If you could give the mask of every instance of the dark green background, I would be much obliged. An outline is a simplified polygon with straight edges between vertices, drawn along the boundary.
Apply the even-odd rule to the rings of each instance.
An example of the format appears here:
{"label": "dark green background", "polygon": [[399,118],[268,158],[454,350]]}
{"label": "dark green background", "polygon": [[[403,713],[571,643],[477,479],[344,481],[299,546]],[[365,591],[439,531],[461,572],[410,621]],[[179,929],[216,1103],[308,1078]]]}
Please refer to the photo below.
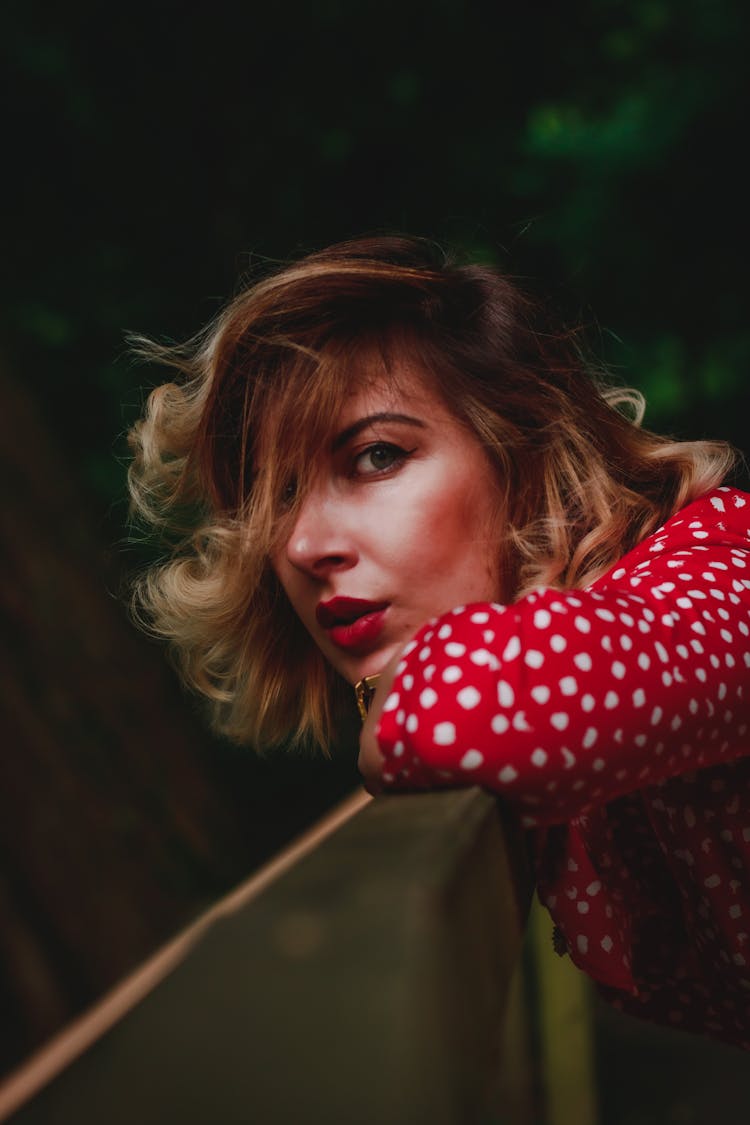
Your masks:
{"label": "dark green background", "polygon": [[[129,328],[162,338],[184,339],[215,313],[247,271],[348,236],[387,228],[428,235],[497,262],[553,298],[568,321],[584,322],[594,347],[621,379],[643,388],[649,401],[647,425],[685,437],[724,437],[748,449],[747,121],[750,7],[741,0],[573,0],[552,4],[321,0],[317,3],[96,5],[79,0],[57,6],[15,1],[4,5],[0,49],[5,87],[0,363],[11,394],[26,396],[36,420],[23,445],[28,466],[44,464],[55,521],[38,498],[37,523],[66,527],[41,558],[52,576],[61,558],[93,558],[86,588],[115,604],[122,572],[139,560],[140,549],[125,546],[124,435],[157,373],[137,368],[126,358],[123,334]],[[307,763],[287,772],[194,734],[189,781],[162,764],[142,768],[125,794],[108,766],[98,790],[98,832],[143,856],[132,868],[126,916],[148,909],[149,923],[93,976],[84,936],[62,935],[49,903],[55,894],[18,860],[40,833],[28,815],[5,839],[12,916],[34,934],[47,973],[29,977],[41,997],[57,988],[58,1000],[27,1020],[25,992],[9,1001],[25,1030],[11,1036],[8,1058],[41,1038],[213,896],[242,875],[354,780],[351,754],[334,767]],[[168,680],[147,702],[139,677],[153,685],[155,653],[145,646],[117,674],[130,685],[129,713],[176,715],[192,730],[199,730],[191,705],[176,698]],[[48,714],[59,757],[77,784],[93,770],[57,709]],[[84,829],[72,796],[59,822],[46,812],[47,848]],[[28,610],[52,634],[71,611],[64,591],[51,606]],[[202,803],[208,790],[216,808],[188,832],[173,809]],[[23,769],[34,740],[25,726],[4,757],[13,772]],[[110,712],[92,739],[107,762],[118,721]],[[5,533],[38,561],[40,550],[11,526]],[[20,643],[10,626],[5,631],[9,668]],[[143,833],[152,836],[164,864],[150,862]],[[3,485],[17,490],[26,470],[16,466]],[[104,949],[110,939],[103,913],[95,941]],[[103,879],[112,880],[105,847],[99,861]],[[56,497],[57,476],[72,482],[64,497]],[[70,710],[77,706],[75,685],[64,690]],[[66,866],[72,889],[81,876],[74,864]],[[161,734],[147,756],[159,763]],[[27,784],[43,805],[44,784]],[[81,835],[80,855],[97,852]],[[118,750],[131,773],[131,751]]]}
{"label": "dark green background", "polygon": [[116,437],[133,415],[143,377],[121,361],[123,328],[179,338],[197,329],[232,291],[239,273],[260,259],[278,259],[363,231],[396,228],[454,241],[542,283],[569,315],[592,325],[608,361],[650,395],[652,424],[682,433],[707,433],[746,439],[735,405],[743,394],[748,356],[746,234],[747,49],[749,13],[741,0],[646,1],[580,0],[555,5],[419,2],[211,5],[155,4],[100,7],[79,1],[45,11],[40,4],[6,4],[1,47],[11,96],[4,134],[8,230],[1,320],[17,365],[57,427],[64,417],[71,455],[100,506],[118,502],[123,490]]}

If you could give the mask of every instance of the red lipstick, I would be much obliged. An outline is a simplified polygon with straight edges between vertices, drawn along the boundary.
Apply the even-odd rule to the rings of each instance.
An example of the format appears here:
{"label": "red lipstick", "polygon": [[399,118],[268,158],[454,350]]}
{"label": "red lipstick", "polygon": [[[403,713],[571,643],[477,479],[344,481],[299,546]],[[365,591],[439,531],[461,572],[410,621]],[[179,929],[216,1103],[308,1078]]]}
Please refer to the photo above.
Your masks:
{"label": "red lipstick", "polygon": [[389,603],[381,601],[377,602],[354,598],[336,597],[327,602],[318,604],[316,611],[316,620],[329,634],[330,638],[338,647],[346,649],[356,649],[365,647],[376,640],[382,628],[384,615]]}

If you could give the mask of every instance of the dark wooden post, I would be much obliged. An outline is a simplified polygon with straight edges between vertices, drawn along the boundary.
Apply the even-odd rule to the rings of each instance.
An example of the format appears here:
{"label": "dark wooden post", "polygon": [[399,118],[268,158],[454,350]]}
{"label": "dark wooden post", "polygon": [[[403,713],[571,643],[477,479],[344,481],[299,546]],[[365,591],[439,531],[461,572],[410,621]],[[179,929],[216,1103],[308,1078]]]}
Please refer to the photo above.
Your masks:
{"label": "dark wooden post", "polygon": [[530,889],[521,835],[491,796],[477,789],[379,798],[370,802],[255,897],[236,896],[229,914],[213,922],[181,963],[135,1007],[11,1117],[19,1125],[59,1122],[160,1125],[166,1122],[283,1125],[294,1122],[452,1125],[482,1121],[501,1058],[500,1038],[509,982],[518,957]]}

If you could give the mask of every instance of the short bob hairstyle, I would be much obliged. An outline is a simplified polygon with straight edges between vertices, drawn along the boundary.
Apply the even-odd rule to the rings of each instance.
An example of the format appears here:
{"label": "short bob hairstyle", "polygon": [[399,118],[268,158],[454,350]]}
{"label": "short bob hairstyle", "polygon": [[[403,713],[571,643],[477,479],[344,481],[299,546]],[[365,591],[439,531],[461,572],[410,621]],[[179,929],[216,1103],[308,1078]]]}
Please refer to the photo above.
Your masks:
{"label": "short bob hairstyle", "polygon": [[644,408],[639,392],[610,387],[583,362],[575,333],[553,329],[540,307],[493,267],[456,262],[426,240],[404,237],[375,237],[339,244],[279,270],[238,294],[202,334],[182,347],[167,347],[136,339],[138,352],[175,370],[175,380],[156,387],[130,437],[134,456],[129,475],[133,513],[168,543],[166,558],[135,580],[135,615],[151,632],[168,639],[185,682],[210,700],[214,727],[232,739],[263,749],[274,744],[318,743],[326,750],[342,706],[354,707],[353,694],[328,665],[294,614],[268,562],[275,545],[283,542],[316,469],[316,456],[332,439],[342,405],[354,389],[375,378],[396,381],[406,372],[421,377],[485,448],[495,472],[502,584],[498,597],[510,603],[536,586],[584,587],[682,506],[722,481],[734,460],[725,444],[669,440],[639,428]]}

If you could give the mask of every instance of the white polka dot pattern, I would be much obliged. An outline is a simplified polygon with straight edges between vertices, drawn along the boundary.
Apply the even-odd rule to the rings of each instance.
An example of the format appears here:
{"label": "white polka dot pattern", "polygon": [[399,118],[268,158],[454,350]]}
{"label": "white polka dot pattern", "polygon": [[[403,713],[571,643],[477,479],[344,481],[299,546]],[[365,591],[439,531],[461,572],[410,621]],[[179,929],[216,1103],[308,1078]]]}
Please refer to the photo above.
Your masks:
{"label": "white polka dot pattern", "polygon": [[[386,784],[395,788],[477,783],[500,793],[517,807],[524,825],[538,829],[539,889],[566,941],[572,959],[596,980],[607,998],[631,1012],[750,1046],[750,516],[750,496],[724,487],[682,510],[585,591],[538,590],[511,606],[473,605],[443,616],[436,630],[423,629],[406,649],[378,730]],[[428,630],[432,679],[427,683],[421,658]]]}

